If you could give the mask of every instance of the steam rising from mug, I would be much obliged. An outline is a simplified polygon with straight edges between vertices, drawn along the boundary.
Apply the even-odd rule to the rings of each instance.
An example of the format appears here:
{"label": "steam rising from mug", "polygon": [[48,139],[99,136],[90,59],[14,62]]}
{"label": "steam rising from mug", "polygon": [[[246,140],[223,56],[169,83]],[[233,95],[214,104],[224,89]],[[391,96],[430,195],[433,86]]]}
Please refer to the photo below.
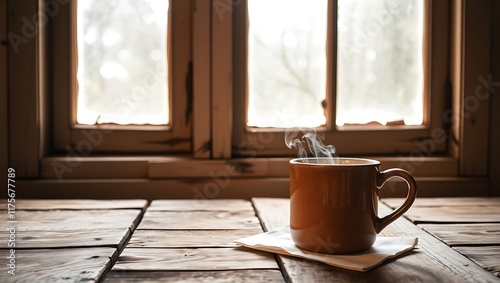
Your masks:
{"label": "steam rising from mug", "polygon": [[[294,147],[298,149],[298,158],[307,158],[307,152],[304,146],[304,139],[307,144],[309,150],[313,155],[315,157],[322,157],[324,158],[320,159],[326,163],[336,163],[338,156],[335,151],[335,147],[332,145],[324,145],[323,141],[324,139],[324,133],[322,132],[317,133],[314,128],[293,128],[295,129],[288,128],[285,133],[285,144],[290,148]],[[303,134],[301,139],[297,138],[300,132]],[[327,157],[325,160],[324,157]]]}

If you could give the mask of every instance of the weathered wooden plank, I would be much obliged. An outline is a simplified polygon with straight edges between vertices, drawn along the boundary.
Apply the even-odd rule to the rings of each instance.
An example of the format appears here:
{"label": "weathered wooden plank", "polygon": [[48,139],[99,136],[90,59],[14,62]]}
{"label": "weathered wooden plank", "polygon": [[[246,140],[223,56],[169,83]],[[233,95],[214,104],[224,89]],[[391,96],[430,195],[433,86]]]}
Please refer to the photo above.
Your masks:
{"label": "weathered wooden plank", "polygon": [[254,212],[251,202],[246,200],[232,199],[191,199],[189,200],[153,200],[148,208],[149,211],[250,211]]}
{"label": "weathered wooden plank", "polygon": [[500,246],[491,246],[471,247],[462,246],[454,248],[465,255],[484,268],[489,271],[493,273],[495,276],[500,277]]}
{"label": "weathered wooden plank", "polygon": [[[18,222],[16,227],[18,231],[50,231],[81,230],[86,229],[90,231],[98,229],[123,228],[129,228],[133,230],[139,220],[140,215],[142,211],[137,209],[122,209],[118,210],[58,210],[36,211],[30,211],[20,210],[15,212],[15,218]],[[6,230],[9,224],[3,220],[0,224],[0,231]],[[7,213],[5,213],[4,218],[7,218]]]}
{"label": "weathered wooden plank", "polygon": [[11,236],[10,225],[15,225],[16,248],[22,248],[26,249],[35,248],[85,247],[101,246],[114,247],[121,251],[130,236],[132,231],[139,221],[142,211],[137,209],[123,209],[118,210],[43,210],[39,211],[23,210],[18,210],[15,214],[17,222],[0,222],[0,248],[8,248],[8,240]]}
{"label": "weathered wooden plank", "polygon": [[151,270],[162,271],[190,271],[213,270],[231,270],[254,269],[279,269],[272,254],[243,248],[209,248],[187,249],[143,248],[126,248],[120,256],[112,270],[120,270],[147,271]]}
{"label": "weathered wooden plank", "polygon": [[283,276],[279,270],[230,270],[226,271],[199,271],[195,272],[185,271],[178,272],[158,271],[143,272],[137,271],[111,271],[107,276],[105,282],[125,282],[123,283],[132,282],[148,283],[161,282],[208,282],[231,283],[264,282],[284,282]]}
{"label": "weathered wooden plank", "polygon": [[419,224],[418,226],[422,228],[440,239],[449,245],[454,246],[492,245],[500,245],[500,224],[490,224],[484,223],[486,224]]}
{"label": "weathered wooden plank", "polygon": [[178,247],[176,248],[189,247],[234,247],[238,246],[232,241],[242,238],[262,233],[262,229],[246,229],[242,230],[136,230],[133,236],[128,243],[127,248],[139,247],[158,248],[162,247],[167,248]]}
{"label": "weathered wooden plank", "polygon": [[500,222],[500,206],[471,206],[467,207],[461,206],[452,206],[448,207],[411,207],[404,215],[414,223],[485,223]]}
{"label": "weathered wooden plank", "polygon": [[[148,202],[145,200],[136,199],[134,200],[104,200],[82,199],[17,199],[15,205],[15,210],[96,210],[103,209],[107,210],[112,209],[146,209]],[[6,210],[7,206],[0,206],[0,210]]]}
{"label": "weathered wooden plank", "polygon": [[[400,218],[383,230],[381,235],[386,236],[419,237],[419,248],[395,260],[382,265],[372,270],[363,273],[344,270],[316,262],[278,255],[278,259],[287,282],[323,282],[327,281],[350,282],[398,282],[402,281],[427,282],[497,282],[497,278],[437,239],[427,233],[404,218]],[[266,230],[277,228],[288,223],[289,207],[289,199],[273,199],[257,198],[252,201]],[[379,215],[384,215],[390,212],[389,208],[380,203],[379,208]]]}
{"label": "weathered wooden plank", "polygon": [[[460,206],[464,206],[468,207],[473,206],[500,206],[500,198],[495,198],[467,197],[445,198],[441,198],[417,198],[412,206],[413,207],[429,207]],[[384,198],[380,200],[391,208],[395,208],[399,206],[404,202],[404,198]]]}
{"label": "weathered wooden plank", "polygon": [[[290,216],[290,203],[289,199],[281,198],[256,198],[251,200],[254,205],[256,213],[261,222],[261,224],[264,230],[267,231],[281,227],[281,226],[289,224]],[[274,210],[274,212],[271,216],[271,214]]]}
{"label": "weathered wooden plank", "polygon": [[[69,230],[18,230],[15,235],[16,239],[16,249],[50,248],[71,247],[114,247],[118,249],[122,249],[124,245],[129,238],[131,233],[129,228],[115,228],[111,229],[91,229]],[[0,248],[8,248],[8,240],[10,236],[10,232],[7,230],[0,230]]]}
{"label": "weathered wooden plank", "polygon": [[166,229],[170,230],[181,229],[257,229],[261,227],[258,219],[253,212],[247,211],[232,212],[216,211],[190,211],[186,212],[160,211],[151,211],[147,210],[138,228],[139,229]]}
{"label": "weathered wooden plank", "polygon": [[[111,263],[117,256],[117,250],[114,248],[73,248],[69,249],[44,249],[22,250],[16,250],[15,276],[8,274],[4,264],[0,275],[0,282],[99,282],[104,273],[110,269]],[[4,259],[10,255],[8,250],[0,250],[1,257]]]}
{"label": "weathered wooden plank", "polygon": [[[418,249],[402,257],[388,262],[376,268],[366,272],[361,272],[346,270],[326,265],[319,262],[305,260],[282,256],[278,256],[278,260],[282,268],[284,276],[287,282],[361,282],[419,282],[423,283],[432,282],[478,282],[471,278],[466,281],[459,279],[442,264],[435,266],[431,272],[427,272],[429,265],[423,258],[418,259],[420,251]],[[493,278],[486,282],[495,282]],[[470,264],[476,265],[471,262]]]}

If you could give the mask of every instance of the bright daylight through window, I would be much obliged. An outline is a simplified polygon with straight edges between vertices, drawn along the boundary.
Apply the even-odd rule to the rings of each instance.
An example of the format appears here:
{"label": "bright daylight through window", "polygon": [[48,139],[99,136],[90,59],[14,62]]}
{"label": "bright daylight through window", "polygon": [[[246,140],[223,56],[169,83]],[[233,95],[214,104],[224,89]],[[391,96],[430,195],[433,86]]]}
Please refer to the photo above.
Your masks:
{"label": "bright daylight through window", "polygon": [[83,0],[77,2],[77,47],[78,51],[77,72],[78,89],[77,110],[77,123],[90,125],[106,123],[123,124],[141,124],[164,125],[169,123],[167,48],[168,36],[167,28],[169,1],[165,0],[127,0],[113,1]]}
{"label": "bright daylight through window", "polygon": [[248,110],[247,125],[262,127],[317,126],[325,124],[326,120],[322,110],[321,101],[325,99],[326,91],[326,62],[327,0],[318,0],[305,2],[298,0],[257,0],[248,2],[249,29],[248,34]]}
{"label": "bright daylight through window", "polygon": [[335,96],[337,104],[335,121],[328,121],[339,126],[347,124],[364,124],[375,122],[384,125],[388,122],[410,125],[422,125],[425,108],[423,102],[424,68],[423,46],[424,42],[424,0],[339,0],[337,10],[337,58],[327,58],[327,22],[328,0],[316,0],[304,2],[299,0],[248,0],[248,109],[247,126],[268,127],[321,126],[327,123],[322,103],[327,94],[327,64],[336,64],[337,74]]}

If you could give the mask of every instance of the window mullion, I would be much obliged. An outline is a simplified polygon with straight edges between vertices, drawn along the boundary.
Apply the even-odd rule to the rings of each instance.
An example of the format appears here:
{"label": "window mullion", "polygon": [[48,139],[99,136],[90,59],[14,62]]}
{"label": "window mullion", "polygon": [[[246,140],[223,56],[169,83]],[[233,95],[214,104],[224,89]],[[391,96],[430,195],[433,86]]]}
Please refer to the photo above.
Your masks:
{"label": "window mullion", "polygon": [[212,120],[212,127],[211,131],[212,135],[212,158],[231,158],[232,109],[233,98],[232,83],[233,78],[232,61],[232,17],[233,9],[221,9],[215,0],[212,10],[212,31],[211,62],[212,84],[211,102]]}
{"label": "window mullion", "polygon": [[210,37],[211,23],[210,6],[211,2],[204,0],[195,0],[195,7],[193,15],[193,40],[192,44],[193,52],[193,113],[193,152],[194,158],[201,159],[205,159],[210,158],[212,149],[211,144],[210,104],[210,95],[211,91],[210,72],[211,65],[210,64],[211,54]]}
{"label": "window mullion", "polygon": [[326,114],[326,128],[329,130],[335,130],[335,123],[337,99],[336,100],[337,92],[336,94],[337,62],[337,0],[329,0],[328,4],[327,35],[327,78],[334,78],[326,80]]}
{"label": "window mullion", "polygon": [[[191,1],[181,1],[177,0],[171,2],[170,14],[172,26],[171,32],[172,54],[168,59],[172,61],[171,70],[172,86],[170,89],[172,90],[171,99],[172,104],[170,109],[172,113],[172,119],[171,123],[172,127],[173,141],[179,139],[191,142],[191,138],[192,112],[189,104],[193,102],[188,99],[189,94],[186,82],[190,73],[190,68],[189,63],[192,59],[192,19],[192,5]],[[172,146],[173,151],[185,150],[186,143]]]}

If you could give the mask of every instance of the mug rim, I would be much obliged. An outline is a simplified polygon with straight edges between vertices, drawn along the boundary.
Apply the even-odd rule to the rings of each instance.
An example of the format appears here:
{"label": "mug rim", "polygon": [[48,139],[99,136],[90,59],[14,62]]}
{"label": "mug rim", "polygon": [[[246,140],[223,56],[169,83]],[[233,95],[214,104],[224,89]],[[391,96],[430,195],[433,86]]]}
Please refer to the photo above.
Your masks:
{"label": "mug rim", "polygon": [[[333,158],[328,157],[306,157],[304,158],[295,158],[290,160],[289,163],[294,165],[317,166],[322,166],[345,167],[350,167],[369,166],[373,166],[380,165],[380,161],[371,159],[362,158],[340,157],[335,157],[334,159],[341,162],[339,163],[319,163],[307,162],[313,160],[327,160]],[[350,163],[349,161],[355,161]]]}

